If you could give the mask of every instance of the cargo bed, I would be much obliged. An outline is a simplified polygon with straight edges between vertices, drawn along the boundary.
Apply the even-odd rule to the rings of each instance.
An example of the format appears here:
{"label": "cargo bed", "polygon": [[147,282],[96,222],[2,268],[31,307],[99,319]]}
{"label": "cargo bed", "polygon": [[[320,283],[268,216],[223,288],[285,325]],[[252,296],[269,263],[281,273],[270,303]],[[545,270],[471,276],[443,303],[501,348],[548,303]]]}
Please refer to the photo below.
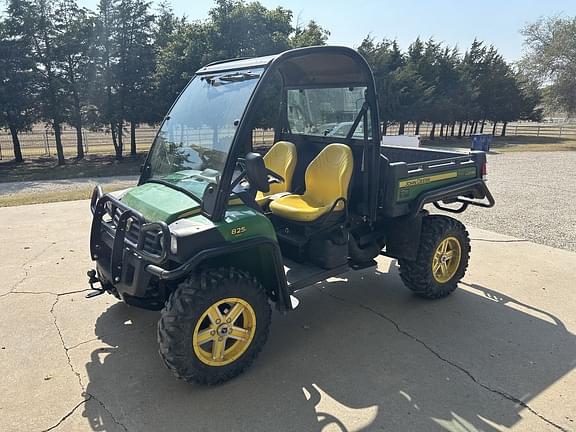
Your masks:
{"label": "cargo bed", "polygon": [[[437,207],[447,211],[456,212],[464,211],[468,205],[477,205],[487,207],[493,206],[494,201],[483,180],[483,173],[485,172],[486,156],[484,152],[472,151],[468,154],[448,151],[418,148],[411,148],[392,146],[380,146],[381,195],[379,206],[384,217],[395,217],[415,214],[421,210],[426,203],[434,203]],[[443,206],[440,202],[446,203],[460,203],[458,208]],[[483,203],[484,198],[489,201]]]}

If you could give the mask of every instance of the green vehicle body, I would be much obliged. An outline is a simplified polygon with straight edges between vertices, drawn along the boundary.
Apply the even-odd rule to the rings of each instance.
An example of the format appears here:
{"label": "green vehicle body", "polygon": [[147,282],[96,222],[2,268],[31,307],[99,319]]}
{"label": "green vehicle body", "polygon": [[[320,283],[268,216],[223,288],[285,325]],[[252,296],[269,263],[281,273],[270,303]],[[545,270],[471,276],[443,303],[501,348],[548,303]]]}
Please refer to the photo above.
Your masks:
{"label": "green vehicle body", "polygon": [[[364,174],[366,195],[351,230],[365,237],[387,238],[383,254],[397,258],[414,259],[418,250],[421,221],[425,205],[430,203],[445,211],[460,212],[470,205],[492,206],[494,202],[483,180],[486,158],[483,152],[458,153],[435,150],[381,146],[377,106],[373,79],[367,63],[355,51],[340,47],[317,47],[290,51],[275,57],[256,59],[250,65],[264,70],[245,107],[237,126],[221,176],[216,185],[188,182],[186,191],[174,185],[186,179],[185,174],[176,172],[157,180],[150,178],[151,154],[143,167],[143,173],[138,186],[120,193],[103,195],[100,188],[95,189],[91,204],[94,215],[91,239],[91,255],[96,264],[96,274],[107,290],[133,305],[154,309],[161,308],[182,279],[198,269],[222,266],[234,266],[248,271],[262,283],[279,310],[292,310],[290,296],[294,291],[331,275],[328,271],[315,278],[291,284],[286,278],[278,230],[269,217],[231,190],[230,184],[237,160],[246,151],[241,141],[249,132],[247,124],[268,71],[275,65],[300,56],[321,54],[346,56],[353,59],[366,77],[366,110],[360,112],[373,129],[364,131],[362,140],[355,134],[339,140],[356,145],[371,155]],[[200,77],[219,73],[222,69],[234,74],[234,66],[245,71],[247,59],[210,65],[198,71]],[[130,238],[130,230],[134,225],[148,229],[143,237],[151,233],[156,235],[152,252],[146,250],[147,238]],[[306,136],[298,136],[279,127],[274,140],[285,139],[306,144]],[[327,145],[336,138],[316,136],[314,145]],[[490,201],[486,204],[479,203],[486,198]],[[451,203],[460,207],[445,207]]]}
{"label": "green vehicle body", "polygon": [[[133,306],[162,311],[158,324],[159,353],[165,365],[180,379],[203,384],[219,384],[241,374],[263,347],[270,327],[271,303],[282,312],[292,311],[297,305],[296,291],[346,272],[375,267],[378,254],[396,258],[403,283],[416,294],[429,299],[443,298],[454,291],[467,270],[470,248],[469,237],[463,224],[449,217],[429,214],[425,206],[431,204],[444,212],[459,213],[471,205],[490,207],[495,203],[484,181],[486,155],[482,152],[459,153],[438,150],[381,145],[379,113],[374,78],[368,64],[356,51],[342,47],[312,47],[288,51],[274,56],[218,62],[201,68],[183,91],[161,125],[144,165],[137,187],[104,195],[100,186],[95,187],[90,206],[93,214],[89,249],[96,268],[88,272],[93,296],[107,292]],[[274,152],[266,159],[269,148],[255,148],[254,131],[265,126],[274,129]]]}
{"label": "green vehicle body", "polygon": [[[252,209],[244,205],[237,199],[235,204],[230,205],[223,221],[213,221],[202,215],[200,205],[195,201],[183,193],[159,184],[151,183],[146,183],[130,190],[123,196],[122,201],[131,208],[141,213],[147,220],[164,222],[169,224],[181,218],[197,225],[202,225],[210,229],[217,229],[225,242],[235,242],[249,239],[255,237],[263,237],[276,241],[275,231],[269,219]],[[234,198],[230,201],[234,202]]]}
{"label": "green vehicle body", "polygon": [[462,168],[464,169],[451,170],[431,175],[414,177],[401,180],[398,182],[396,195],[398,203],[415,199],[423,193],[444,186],[452,185],[467,180],[473,179],[477,177],[477,172],[476,168]]}

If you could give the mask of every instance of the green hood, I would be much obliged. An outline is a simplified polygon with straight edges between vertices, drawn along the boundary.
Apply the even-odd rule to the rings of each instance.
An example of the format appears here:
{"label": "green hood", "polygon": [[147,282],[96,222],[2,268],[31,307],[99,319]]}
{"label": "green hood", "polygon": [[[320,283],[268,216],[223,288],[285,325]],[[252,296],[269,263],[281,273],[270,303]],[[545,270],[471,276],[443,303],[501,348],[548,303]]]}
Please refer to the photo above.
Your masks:
{"label": "green hood", "polygon": [[156,183],[146,183],[132,189],[122,197],[122,202],[131,208],[141,213],[147,220],[155,222],[162,221],[169,224],[182,217],[200,213],[200,204],[196,201],[184,193],[164,185]]}

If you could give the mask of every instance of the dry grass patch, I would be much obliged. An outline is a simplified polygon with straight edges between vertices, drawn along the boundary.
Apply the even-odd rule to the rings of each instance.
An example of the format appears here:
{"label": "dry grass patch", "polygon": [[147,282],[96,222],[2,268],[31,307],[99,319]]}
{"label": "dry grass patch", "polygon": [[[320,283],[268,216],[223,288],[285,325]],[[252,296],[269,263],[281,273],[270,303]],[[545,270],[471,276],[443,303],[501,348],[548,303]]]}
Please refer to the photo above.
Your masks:
{"label": "dry grass patch", "polygon": [[[6,195],[0,195],[0,207],[7,207],[25,205],[78,200],[90,199],[93,190],[93,186],[87,186],[75,189],[60,191],[50,191],[24,192]],[[127,187],[124,185],[119,185],[112,184],[103,188],[105,192],[111,192]]]}

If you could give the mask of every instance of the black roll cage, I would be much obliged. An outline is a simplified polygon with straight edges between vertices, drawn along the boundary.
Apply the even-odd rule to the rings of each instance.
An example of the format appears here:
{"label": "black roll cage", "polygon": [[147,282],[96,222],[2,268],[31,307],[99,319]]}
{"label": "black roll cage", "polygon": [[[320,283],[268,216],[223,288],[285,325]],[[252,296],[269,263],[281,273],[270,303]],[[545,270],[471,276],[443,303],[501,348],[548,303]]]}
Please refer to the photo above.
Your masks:
{"label": "black roll cage", "polygon": [[[280,71],[281,66],[290,60],[300,57],[328,54],[345,56],[353,61],[364,80],[357,82],[348,81],[324,83],[320,82],[302,83],[287,87],[284,75],[280,72],[282,80],[281,123],[276,129],[275,140],[288,124],[285,118],[288,88],[316,88],[366,86],[365,104],[362,109],[364,120],[370,112],[372,133],[370,141],[367,137],[367,121],[364,121],[364,147],[362,168],[365,186],[364,190],[368,192],[368,219],[371,223],[376,220],[378,201],[378,194],[380,142],[379,113],[374,79],[371,69],[363,56],[351,48],[339,46],[318,46],[290,50],[273,56],[250,59],[233,59],[211,63],[197,71],[195,77],[213,73],[260,68],[264,70],[242,114],[228,154],[220,182],[207,186],[202,201],[202,214],[213,221],[221,221],[224,217],[232,189],[231,185],[238,158],[242,156],[246,149],[246,140],[250,139],[252,122],[259,98],[275,71]],[[348,144],[358,140],[351,137],[353,132],[352,128],[348,137],[339,139]],[[140,182],[145,178],[146,168],[149,164],[148,155]],[[321,137],[313,136],[313,140],[324,141]],[[359,116],[354,123],[354,130],[360,120]]]}

